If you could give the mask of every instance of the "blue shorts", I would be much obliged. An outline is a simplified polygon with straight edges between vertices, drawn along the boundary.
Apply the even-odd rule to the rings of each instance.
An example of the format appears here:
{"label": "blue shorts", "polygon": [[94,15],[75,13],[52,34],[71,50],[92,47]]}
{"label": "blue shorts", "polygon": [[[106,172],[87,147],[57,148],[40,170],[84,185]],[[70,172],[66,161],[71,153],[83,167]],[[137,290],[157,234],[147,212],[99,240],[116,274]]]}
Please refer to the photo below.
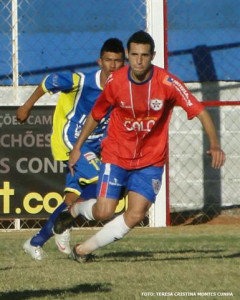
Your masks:
{"label": "blue shorts", "polygon": [[[81,149],[81,154],[80,158],[74,167],[74,175],[72,176],[69,169],[68,165],[68,161],[65,162],[67,166],[66,169],[66,180],[64,192],[72,192],[79,195],[88,191],[93,194],[92,189],[94,190],[94,199],[96,196],[96,183],[98,179],[99,172],[101,163],[100,160],[94,152],[85,144]],[[95,187],[88,189],[88,185],[92,184],[95,183]]]}
{"label": "blue shorts", "polygon": [[160,189],[162,180],[163,167],[157,167],[151,166],[140,169],[132,170],[126,170],[118,166],[112,164],[106,163],[102,163],[100,168],[99,179],[97,186],[97,195],[101,197],[110,198],[118,200],[123,196],[124,190],[133,191],[143,196],[151,202],[154,203],[157,195]]}

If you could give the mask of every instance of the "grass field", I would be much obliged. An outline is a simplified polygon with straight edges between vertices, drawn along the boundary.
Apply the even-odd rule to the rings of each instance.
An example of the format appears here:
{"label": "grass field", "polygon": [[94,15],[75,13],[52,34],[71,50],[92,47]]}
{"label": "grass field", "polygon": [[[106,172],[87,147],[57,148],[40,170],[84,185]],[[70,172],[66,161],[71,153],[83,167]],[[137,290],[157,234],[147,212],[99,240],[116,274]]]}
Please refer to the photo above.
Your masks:
{"label": "grass field", "polygon": [[[52,239],[43,247],[47,253],[46,259],[42,261],[33,261],[22,249],[22,243],[36,231],[12,232],[0,232],[0,248],[1,252],[0,277],[0,300],[45,299],[62,299],[66,300],[81,299],[115,300],[156,299],[240,299],[240,226],[234,225],[198,225],[196,226],[182,226],[156,229],[146,228],[136,228],[124,239],[96,252],[97,257],[95,262],[79,264],[69,259],[55,248],[54,240]],[[96,229],[82,229],[72,232],[72,244],[86,238],[94,233]]]}

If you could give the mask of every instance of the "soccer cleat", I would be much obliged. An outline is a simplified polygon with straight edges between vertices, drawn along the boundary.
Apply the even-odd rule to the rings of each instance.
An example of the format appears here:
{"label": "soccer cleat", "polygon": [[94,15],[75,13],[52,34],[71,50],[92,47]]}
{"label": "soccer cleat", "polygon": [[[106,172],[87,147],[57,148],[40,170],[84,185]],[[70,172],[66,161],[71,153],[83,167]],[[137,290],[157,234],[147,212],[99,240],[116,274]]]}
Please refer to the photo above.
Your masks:
{"label": "soccer cleat", "polygon": [[70,258],[80,263],[83,263],[90,262],[94,261],[95,257],[94,255],[90,253],[85,255],[81,255],[76,252],[76,248],[80,245],[78,244],[76,244],[73,248],[71,252],[71,254]]}
{"label": "soccer cleat", "polygon": [[67,211],[62,211],[57,217],[54,223],[53,230],[54,234],[61,234],[67,229],[71,228],[73,226],[74,220],[74,219],[69,211],[70,210],[65,210]]}
{"label": "soccer cleat", "polygon": [[29,239],[23,244],[23,248],[25,252],[26,253],[30,254],[31,257],[36,260],[42,260],[46,255],[43,250],[42,247],[38,246],[32,246],[30,243],[31,239]]}
{"label": "soccer cleat", "polygon": [[55,234],[55,242],[60,252],[64,253],[69,255],[71,253],[70,242],[70,229],[66,229],[62,234]]}

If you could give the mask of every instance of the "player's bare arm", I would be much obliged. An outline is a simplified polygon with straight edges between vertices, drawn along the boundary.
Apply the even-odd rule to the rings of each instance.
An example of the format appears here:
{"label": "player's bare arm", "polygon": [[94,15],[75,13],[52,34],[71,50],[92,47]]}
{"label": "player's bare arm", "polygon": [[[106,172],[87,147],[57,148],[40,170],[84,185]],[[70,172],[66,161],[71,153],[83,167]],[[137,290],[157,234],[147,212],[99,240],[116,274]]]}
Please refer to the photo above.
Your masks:
{"label": "player's bare arm", "polygon": [[71,152],[70,151],[69,161],[69,165],[70,171],[73,176],[74,173],[74,166],[80,157],[81,153],[81,151],[80,150],[83,144],[92,132],[97,126],[99,122],[93,119],[92,114],[90,113],[87,118],[85,123],[79,136],[77,141],[74,146]]}
{"label": "player's bare arm", "polygon": [[42,97],[45,93],[41,85],[41,83],[35,90],[31,96],[29,98],[23,105],[18,108],[16,114],[18,121],[22,122],[26,121],[29,116],[31,110],[33,106],[38,100],[41,96]]}
{"label": "player's bare arm", "polygon": [[216,130],[211,117],[207,111],[203,110],[197,117],[201,122],[204,129],[208,136],[210,144],[210,148],[207,152],[207,154],[211,155],[212,159],[212,163],[211,164],[213,168],[219,169],[224,164],[225,160],[226,159],[225,154],[221,148],[220,145],[217,135]]}

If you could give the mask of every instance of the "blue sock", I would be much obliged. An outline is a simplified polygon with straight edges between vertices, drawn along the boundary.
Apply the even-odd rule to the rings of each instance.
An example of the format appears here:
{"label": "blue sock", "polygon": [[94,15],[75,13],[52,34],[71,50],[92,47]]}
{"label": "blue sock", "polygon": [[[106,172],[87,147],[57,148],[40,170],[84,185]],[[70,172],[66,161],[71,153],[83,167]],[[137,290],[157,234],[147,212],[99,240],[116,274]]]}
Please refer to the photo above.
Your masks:
{"label": "blue sock", "polygon": [[62,212],[67,206],[68,205],[64,202],[60,204],[50,216],[46,223],[36,235],[31,239],[30,244],[35,247],[38,246],[42,247],[53,235],[52,229],[55,221],[60,212]]}

